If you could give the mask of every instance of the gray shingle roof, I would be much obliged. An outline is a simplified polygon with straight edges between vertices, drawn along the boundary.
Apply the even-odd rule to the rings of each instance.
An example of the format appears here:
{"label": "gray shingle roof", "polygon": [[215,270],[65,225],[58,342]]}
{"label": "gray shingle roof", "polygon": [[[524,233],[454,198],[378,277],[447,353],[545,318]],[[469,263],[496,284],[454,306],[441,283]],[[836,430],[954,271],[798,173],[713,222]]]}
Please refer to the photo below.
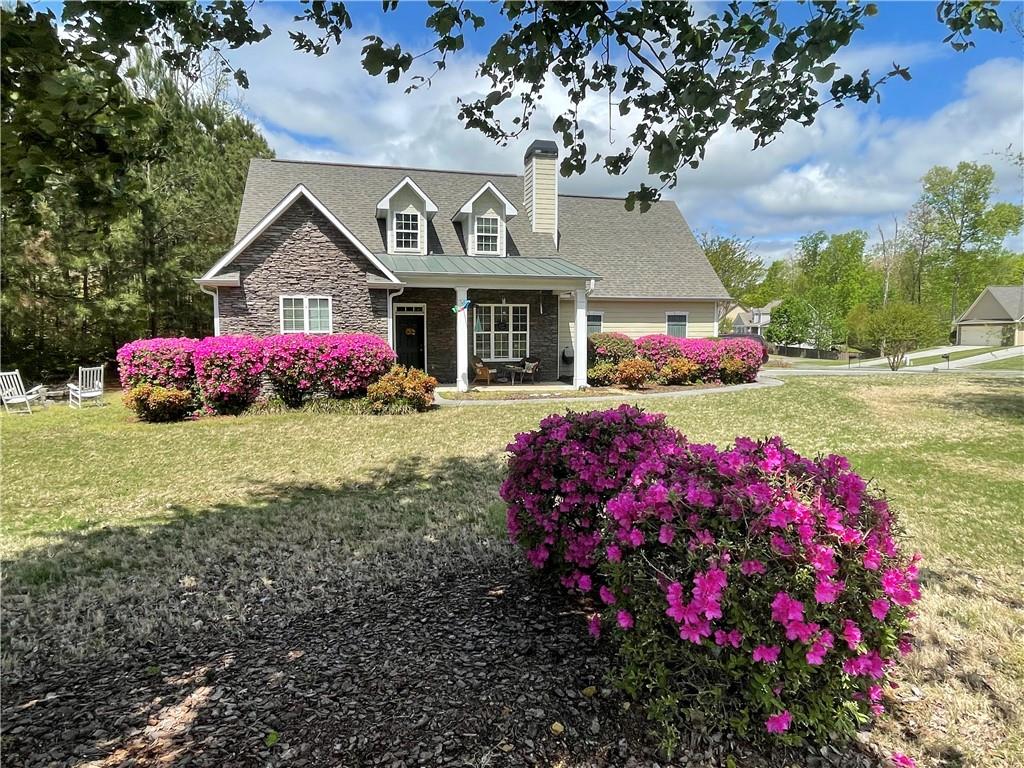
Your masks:
{"label": "gray shingle roof", "polygon": [[236,232],[236,243],[299,183],[304,185],[372,252],[385,251],[384,223],[375,216],[375,204],[407,175],[435,202],[439,210],[428,226],[427,248],[431,253],[465,257],[465,245],[460,224],[452,222],[453,214],[489,180],[521,210],[508,224],[508,257],[559,258],[602,276],[592,296],[728,299],[726,292],[674,202],[662,200],[645,213],[625,211],[623,199],[566,195],[559,195],[559,249],[550,235],[532,232],[523,202],[523,176],[404,168],[256,159],[251,161]]}
{"label": "gray shingle roof", "polygon": [[386,267],[397,275],[431,274],[514,277],[599,278],[598,274],[582,268],[562,258],[498,257],[491,256],[487,257],[430,254],[426,256],[394,254],[376,254]]}
{"label": "gray shingle roof", "polygon": [[1024,286],[989,286],[988,289],[997,302],[1005,309],[1010,319],[1017,320],[1024,316]]}

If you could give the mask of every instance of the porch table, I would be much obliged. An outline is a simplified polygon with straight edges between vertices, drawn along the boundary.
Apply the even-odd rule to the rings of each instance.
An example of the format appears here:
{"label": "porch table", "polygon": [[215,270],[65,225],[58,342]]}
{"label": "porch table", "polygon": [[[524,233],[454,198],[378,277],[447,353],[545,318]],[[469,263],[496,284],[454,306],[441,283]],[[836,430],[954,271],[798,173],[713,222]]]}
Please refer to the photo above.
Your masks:
{"label": "porch table", "polygon": [[516,379],[516,374],[519,374],[521,384],[525,373],[525,367],[511,364],[503,366],[506,372],[512,385],[516,384],[515,377]]}

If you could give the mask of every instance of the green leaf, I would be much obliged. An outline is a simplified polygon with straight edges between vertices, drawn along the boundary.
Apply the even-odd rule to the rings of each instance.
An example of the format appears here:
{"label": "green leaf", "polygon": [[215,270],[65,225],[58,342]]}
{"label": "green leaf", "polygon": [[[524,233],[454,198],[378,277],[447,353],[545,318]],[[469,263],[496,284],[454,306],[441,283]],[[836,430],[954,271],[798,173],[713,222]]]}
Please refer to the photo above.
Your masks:
{"label": "green leaf", "polygon": [[264,742],[267,747],[272,747],[277,744],[280,739],[280,735],[278,731],[271,729],[265,737]]}

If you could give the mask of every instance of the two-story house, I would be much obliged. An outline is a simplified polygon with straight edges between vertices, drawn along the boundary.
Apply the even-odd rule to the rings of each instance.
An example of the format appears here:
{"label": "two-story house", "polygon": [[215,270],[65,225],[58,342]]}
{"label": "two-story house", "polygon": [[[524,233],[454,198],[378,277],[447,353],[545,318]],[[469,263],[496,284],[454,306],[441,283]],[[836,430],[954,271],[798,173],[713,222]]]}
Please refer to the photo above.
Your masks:
{"label": "two-story house", "polygon": [[370,332],[387,339],[403,364],[413,365],[467,390],[473,356],[496,365],[531,357],[541,361],[541,379],[570,378],[577,387],[586,385],[586,336],[597,331],[620,331],[635,337],[652,333],[694,337],[717,335],[718,305],[729,297],[674,202],[661,201],[645,213],[625,211],[623,199],[559,194],[556,144],[537,140],[527,150],[521,175],[255,159],[250,164],[234,246],[196,282],[212,296],[215,334],[245,334]]}

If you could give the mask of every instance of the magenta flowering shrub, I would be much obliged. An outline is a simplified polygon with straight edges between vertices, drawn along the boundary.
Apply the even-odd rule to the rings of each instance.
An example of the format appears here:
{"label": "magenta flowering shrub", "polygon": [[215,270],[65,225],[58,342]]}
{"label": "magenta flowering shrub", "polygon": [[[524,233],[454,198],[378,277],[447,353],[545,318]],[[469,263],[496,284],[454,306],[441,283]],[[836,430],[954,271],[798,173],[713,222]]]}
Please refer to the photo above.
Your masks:
{"label": "magenta flowering shrub", "polygon": [[261,375],[265,366],[261,340],[248,336],[219,336],[202,339],[195,347],[194,360],[197,382],[203,402],[217,414],[238,414],[254,402],[260,391]]}
{"label": "magenta flowering shrub", "polygon": [[519,434],[508,448],[511,454],[507,476],[499,492],[508,505],[507,521],[510,537],[526,550],[526,558],[536,567],[546,566],[569,588],[589,583],[597,563],[605,558],[602,524],[605,503],[635,478],[641,479],[649,472],[665,472],[667,457],[679,449],[681,435],[666,425],[664,415],[647,413],[633,406],[624,405],[612,410],[550,415],[541,421],[539,430]]}
{"label": "magenta flowering shrub", "polygon": [[710,382],[723,382],[723,359],[732,358],[738,362],[729,366],[725,378],[727,383],[751,382],[755,380],[762,361],[763,353],[761,346],[751,339],[735,338],[723,339],[701,338],[678,338],[660,334],[654,334],[639,338],[636,343],[637,356],[651,361],[659,371],[672,359],[685,359],[697,365],[696,380]]}
{"label": "magenta flowering shrub", "polygon": [[[509,532],[534,567],[551,569],[565,587],[588,596],[599,607],[589,621],[590,633],[610,632],[620,651],[619,683],[634,696],[642,697],[671,745],[682,722],[723,724],[741,735],[773,734],[789,743],[805,738],[823,740],[850,731],[882,712],[887,675],[900,656],[910,650],[909,620],[918,597],[918,556],[906,557],[897,542],[897,523],[884,498],[851,469],[846,458],[833,455],[814,460],[797,455],[777,437],[762,441],[739,438],[727,449],[689,443],[664,425],[663,418],[632,411],[628,422],[652,425],[647,431],[633,432],[630,451],[611,456],[612,471],[576,460],[600,452],[620,438],[603,420],[622,418],[616,411],[587,414],[589,431],[553,418],[508,446],[512,456],[502,495],[509,505]],[[595,478],[601,481],[601,493],[590,491]],[[545,481],[544,468],[557,470]]]}
{"label": "magenta flowering shrub", "polygon": [[288,406],[298,407],[307,396],[318,393],[336,397],[346,397],[365,394],[368,386],[388,372],[395,360],[394,352],[381,338],[368,334],[328,335],[286,334],[267,338],[263,342],[265,371],[275,391]]}
{"label": "magenta flowering shrub", "polygon": [[371,334],[329,335],[324,357],[325,373],[323,380],[324,391],[331,397],[346,397],[365,394],[369,385],[389,371],[396,361],[396,355],[384,340]]}
{"label": "magenta flowering shrub", "polygon": [[127,390],[145,384],[188,391],[195,389],[196,383],[193,361],[193,355],[197,340],[189,338],[152,338],[132,341],[118,349],[117,358],[120,382],[123,389]]}

